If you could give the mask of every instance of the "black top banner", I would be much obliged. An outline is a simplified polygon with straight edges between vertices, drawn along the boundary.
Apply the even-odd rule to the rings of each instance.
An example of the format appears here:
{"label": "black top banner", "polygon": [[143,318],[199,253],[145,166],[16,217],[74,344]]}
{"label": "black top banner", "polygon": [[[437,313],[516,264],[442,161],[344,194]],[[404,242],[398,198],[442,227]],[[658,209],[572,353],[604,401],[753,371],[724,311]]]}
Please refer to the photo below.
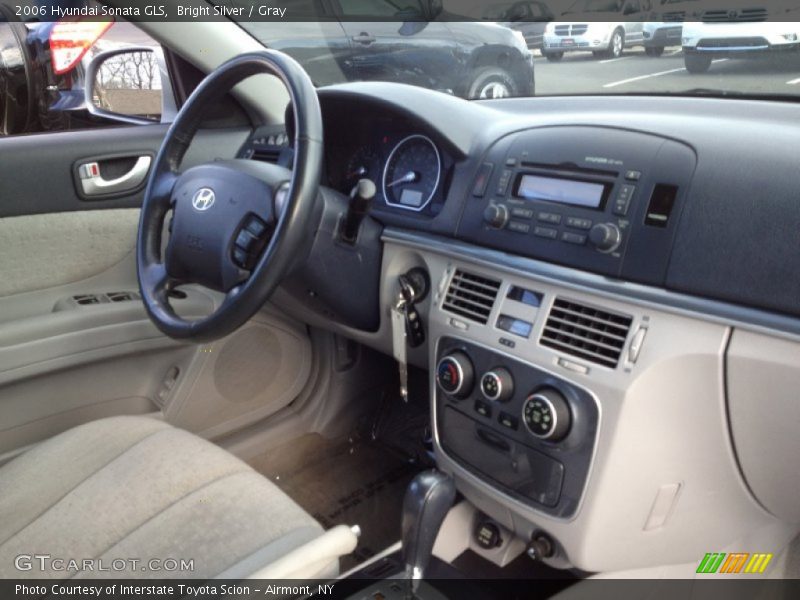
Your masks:
{"label": "black top banner", "polygon": [[800,0],[208,0],[107,0],[100,2],[93,0],[0,0],[9,13],[22,20],[55,21],[65,19],[98,19],[121,18],[133,21],[220,21],[255,22],[384,21],[407,22],[446,21],[535,22],[564,21],[572,22],[701,21],[720,23],[783,21],[800,21]]}

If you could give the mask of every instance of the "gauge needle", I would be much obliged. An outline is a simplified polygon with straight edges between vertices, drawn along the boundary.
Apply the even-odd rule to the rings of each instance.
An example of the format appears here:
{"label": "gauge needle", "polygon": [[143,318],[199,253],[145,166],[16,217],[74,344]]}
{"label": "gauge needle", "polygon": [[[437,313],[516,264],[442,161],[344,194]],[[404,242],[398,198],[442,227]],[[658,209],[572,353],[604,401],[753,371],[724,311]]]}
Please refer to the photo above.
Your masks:
{"label": "gauge needle", "polygon": [[413,171],[409,171],[403,176],[388,184],[387,183],[387,187],[393,187],[393,186],[405,183],[411,183],[417,181],[417,173]]}

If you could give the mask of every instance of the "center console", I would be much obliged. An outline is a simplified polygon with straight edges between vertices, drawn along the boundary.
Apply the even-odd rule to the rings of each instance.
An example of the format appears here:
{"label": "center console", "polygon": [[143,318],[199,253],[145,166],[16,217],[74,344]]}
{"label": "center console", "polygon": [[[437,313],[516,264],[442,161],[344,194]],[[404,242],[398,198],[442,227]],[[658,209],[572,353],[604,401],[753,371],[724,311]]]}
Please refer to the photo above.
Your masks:
{"label": "center console", "polygon": [[438,344],[435,375],[437,384],[436,405],[437,422],[441,445],[458,463],[476,475],[487,480],[507,494],[545,513],[564,518],[574,515],[579,505],[588,475],[598,428],[599,413],[596,399],[585,390],[556,376],[473,343],[446,336]]}

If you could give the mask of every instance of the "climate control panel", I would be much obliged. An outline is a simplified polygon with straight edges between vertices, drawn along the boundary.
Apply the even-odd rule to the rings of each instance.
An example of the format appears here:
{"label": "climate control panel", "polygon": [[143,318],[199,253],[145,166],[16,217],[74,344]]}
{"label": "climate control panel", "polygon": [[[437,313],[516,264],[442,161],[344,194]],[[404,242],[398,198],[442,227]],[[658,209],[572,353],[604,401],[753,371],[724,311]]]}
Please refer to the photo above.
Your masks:
{"label": "climate control panel", "polygon": [[436,426],[441,449],[457,462],[482,479],[508,494],[547,513],[568,517],[577,509],[589,470],[597,432],[599,411],[594,397],[586,390],[552,374],[484,347],[453,338],[439,340],[435,373],[436,401]]}

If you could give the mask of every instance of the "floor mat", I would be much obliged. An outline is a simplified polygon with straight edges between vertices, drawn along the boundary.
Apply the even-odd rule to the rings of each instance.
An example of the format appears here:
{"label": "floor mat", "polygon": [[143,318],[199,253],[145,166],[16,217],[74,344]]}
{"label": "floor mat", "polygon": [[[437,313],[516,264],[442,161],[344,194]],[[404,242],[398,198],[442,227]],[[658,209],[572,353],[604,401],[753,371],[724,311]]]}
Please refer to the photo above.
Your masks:
{"label": "floor mat", "polygon": [[257,470],[269,478],[327,529],[337,524],[360,525],[362,532],[356,552],[341,560],[341,570],[350,569],[399,540],[402,502],[407,485],[420,468],[416,463],[410,462],[380,443],[354,437],[334,440],[328,440],[317,434],[308,434],[285,445],[253,458],[248,462]]}

